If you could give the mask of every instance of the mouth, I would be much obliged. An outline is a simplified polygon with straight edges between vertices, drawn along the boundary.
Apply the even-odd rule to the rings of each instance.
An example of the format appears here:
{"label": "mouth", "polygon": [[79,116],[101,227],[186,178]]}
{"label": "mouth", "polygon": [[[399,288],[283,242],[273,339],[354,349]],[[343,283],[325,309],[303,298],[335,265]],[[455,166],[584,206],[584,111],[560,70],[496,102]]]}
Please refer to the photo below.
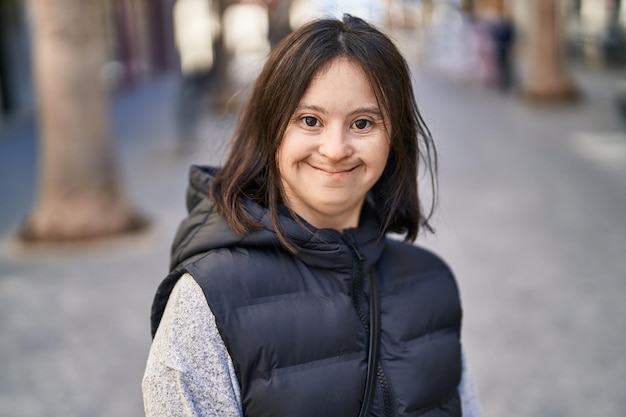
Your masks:
{"label": "mouth", "polygon": [[358,166],[350,167],[344,167],[328,168],[311,165],[310,165],[312,168],[325,174],[330,175],[338,175],[347,174],[355,170]]}

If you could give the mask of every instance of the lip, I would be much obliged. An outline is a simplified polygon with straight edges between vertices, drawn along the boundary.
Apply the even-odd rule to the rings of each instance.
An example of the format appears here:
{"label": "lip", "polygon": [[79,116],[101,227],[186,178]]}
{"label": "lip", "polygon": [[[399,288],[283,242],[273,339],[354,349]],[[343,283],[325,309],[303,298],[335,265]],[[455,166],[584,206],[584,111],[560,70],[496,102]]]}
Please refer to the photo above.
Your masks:
{"label": "lip", "polygon": [[325,174],[330,175],[338,175],[347,174],[353,171],[357,168],[357,166],[345,168],[344,167],[340,168],[326,168],[313,165],[309,164],[312,168]]}

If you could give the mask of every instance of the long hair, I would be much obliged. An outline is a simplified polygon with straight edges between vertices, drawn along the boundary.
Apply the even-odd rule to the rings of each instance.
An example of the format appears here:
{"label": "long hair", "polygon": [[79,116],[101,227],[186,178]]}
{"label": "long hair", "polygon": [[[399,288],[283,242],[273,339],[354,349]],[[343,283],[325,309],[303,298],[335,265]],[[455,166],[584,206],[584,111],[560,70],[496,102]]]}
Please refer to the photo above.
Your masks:
{"label": "long hair", "polygon": [[[291,117],[312,79],[337,58],[346,58],[360,66],[368,78],[384,117],[390,140],[390,153],[383,173],[369,194],[381,223],[380,236],[388,232],[404,234],[407,241],[414,241],[420,228],[432,229],[428,222],[434,209],[437,189],[437,157],[430,133],[419,112],[415,100],[409,67],[399,51],[389,38],[371,25],[356,17],[344,15],[342,20],[322,19],[306,24],[286,37],[269,56],[240,115],[230,155],[212,183],[211,196],[220,212],[224,215],[235,232],[241,234],[257,229],[260,225],[247,213],[243,201],[246,196],[269,209],[270,216],[283,246],[292,249],[281,230],[278,220],[278,207],[283,201],[283,191],[276,159],[276,154]],[[433,194],[428,212],[422,208],[418,187],[418,175],[422,162]]]}

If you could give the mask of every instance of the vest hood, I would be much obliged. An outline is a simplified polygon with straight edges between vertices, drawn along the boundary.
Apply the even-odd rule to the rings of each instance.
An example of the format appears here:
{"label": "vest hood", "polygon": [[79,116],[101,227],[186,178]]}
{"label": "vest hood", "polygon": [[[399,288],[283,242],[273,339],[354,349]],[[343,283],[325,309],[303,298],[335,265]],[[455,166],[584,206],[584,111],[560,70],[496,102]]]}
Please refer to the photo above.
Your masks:
{"label": "vest hood", "polygon": [[[213,249],[236,246],[241,247],[281,247],[280,242],[270,218],[269,210],[248,198],[245,199],[246,210],[262,225],[260,229],[241,236],[234,233],[223,216],[219,213],[209,195],[211,183],[218,168],[194,165],[190,168],[189,183],[186,199],[188,215],[181,223],[173,243],[170,270],[174,269],[183,262]],[[310,266],[335,269],[351,269],[353,262],[354,253],[352,248],[359,247],[360,255],[366,260],[365,269],[374,264],[380,256],[384,247],[379,238],[379,223],[372,209],[366,203],[360,220],[361,224],[358,229],[347,229],[341,232],[331,229],[316,229],[301,218],[299,222],[293,219],[285,207],[280,207],[278,217],[285,236],[296,248],[296,256]]]}

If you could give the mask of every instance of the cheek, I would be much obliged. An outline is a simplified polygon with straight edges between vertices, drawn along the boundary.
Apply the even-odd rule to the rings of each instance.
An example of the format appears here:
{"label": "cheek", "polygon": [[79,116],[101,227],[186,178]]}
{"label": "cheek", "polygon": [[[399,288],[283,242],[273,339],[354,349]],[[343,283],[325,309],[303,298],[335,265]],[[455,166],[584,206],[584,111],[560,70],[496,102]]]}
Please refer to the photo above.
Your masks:
{"label": "cheek", "polygon": [[372,160],[370,164],[374,169],[372,171],[375,173],[373,178],[371,178],[372,186],[379,181],[383,174],[387,165],[389,157],[389,146],[382,146],[378,148],[378,152],[372,157],[376,158]]}
{"label": "cheek", "polygon": [[385,167],[386,166],[390,151],[390,146],[389,142],[387,138],[383,138],[375,149],[372,149],[372,162],[378,169],[381,175]]}
{"label": "cheek", "polygon": [[276,157],[277,165],[286,168],[287,166],[291,166],[304,159],[311,153],[310,141],[304,136],[300,134],[291,132],[288,131],[284,136],[277,150]]}

